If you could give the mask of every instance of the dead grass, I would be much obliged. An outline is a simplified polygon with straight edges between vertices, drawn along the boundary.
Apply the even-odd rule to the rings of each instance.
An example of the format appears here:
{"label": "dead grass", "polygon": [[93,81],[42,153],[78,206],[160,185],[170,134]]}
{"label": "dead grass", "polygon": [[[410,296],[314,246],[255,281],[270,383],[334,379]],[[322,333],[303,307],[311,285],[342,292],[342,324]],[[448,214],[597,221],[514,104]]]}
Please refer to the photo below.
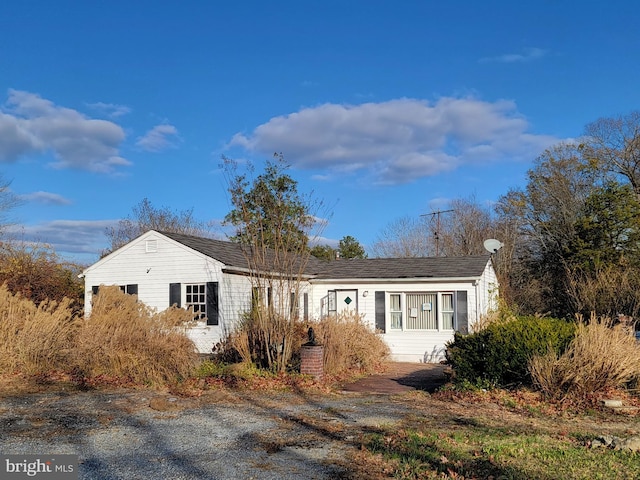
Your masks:
{"label": "dead grass", "polygon": [[361,315],[344,313],[334,317],[326,317],[312,325],[318,342],[324,345],[324,357],[325,373],[332,375],[338,375],[348,372],[372,373],[378,371],[389,357],[389,349],[381,338],[365,323]]}
{"label": "dead grass", "polygon": [[52,375],[70,375],[75,381],[90,384],[99,379],[108,379],[107,383],[132,383],[146,385],[166,385],[191,375],[199,358],[194,345],[185,335],[182,327],[191,319],[190,311],[170,309],[160,313],[155,313],[137,301],[135,297],[123,294],[118,287],[103,287],[96,298],[91,316],[86,319],[75,316],[69,300],[58,302],[43,302],[37,307],[32,301],[10,293],[5,286],[0,286],[0,368],[3,373],[25,375],[44,380]]}
{"label": "dead grass", "polygon": [[101,287],[92,309],[91,315],[83,321],[77,335],[74,351],[74,364],[79,366],[82,374],[89,377],[105,375],[127,378],[136,383],[153,385],[157,384],[162,385],[173,382],[178,378],[185,378],[191,375],[198,361],[198,356],[194,345],[185,335],[182,327],[192,320],[191,313],[183,309],[171,308],[159,313],[152,311],[133,296],[122,293],[118,287]]}
{"label": "dead grass", "polygon": [[32,375],[36,375],[49,371],[67,367],[75,336],[79,323],[74,319],[70,301],[66,299],[59,303],[51,301],[43,302],[37,307],[32,301],[9,292],[5,284],[0,289],[0,369],[5,372],[20,372]]}
{"label": "dead grass", "polygon": [[619,388],[632,381],[640,378],[640,347],[629,327],[622,324],[614,324],[610,319],[592,316],[589,322],[578,321],[576,336],[565,353],[559,356],[552,352],[542,356],[534,357],[530,363],[530,370],[534,384],[550,397],[568,397],[581,398]]}

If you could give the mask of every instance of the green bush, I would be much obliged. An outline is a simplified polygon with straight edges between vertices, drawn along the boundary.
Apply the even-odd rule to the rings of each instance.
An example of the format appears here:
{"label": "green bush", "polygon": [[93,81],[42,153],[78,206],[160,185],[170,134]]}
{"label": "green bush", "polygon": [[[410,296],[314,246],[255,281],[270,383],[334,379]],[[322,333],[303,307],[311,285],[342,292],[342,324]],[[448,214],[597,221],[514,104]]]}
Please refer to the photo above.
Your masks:
{"label": "green bush", "polygon": [[456,383],[470,383],[476,385],[493,385],[499,387],[506,387],[523,384],[528,385],[532,383],[528,367],[530,359],[535,355],[543,355],[550,351],[561,353],[566,349],[574,336],[575,324],[561,319],[524,316],[489,324],[485,329],[470,335],[455,334],[453,341],[448,343],[446,353],[447,363],[451,365],[454,371]]}

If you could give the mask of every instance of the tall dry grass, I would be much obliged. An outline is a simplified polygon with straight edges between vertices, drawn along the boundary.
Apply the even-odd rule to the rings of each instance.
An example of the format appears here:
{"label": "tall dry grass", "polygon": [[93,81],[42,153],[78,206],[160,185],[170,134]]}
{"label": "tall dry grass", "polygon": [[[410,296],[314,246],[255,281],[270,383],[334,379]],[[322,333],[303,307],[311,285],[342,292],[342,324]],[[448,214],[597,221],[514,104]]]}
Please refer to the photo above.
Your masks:
{"label": "tall dry grass", "polygon": [[83,375],[91,378],[103,375],[124,378],[139,384],[163,385],[191,375],[198,361],[198,354],[192,341],[185,335],[184,328],[192,319],[192,313],[183,309],[171,308],[159,313],[150,309],[133,296],[124,294],[118,287],[103,287],[95,299],[90,317],[82,321],[76,337],[73,359]]}
{"label": "tall dry grass", "polygon": [[287,369],[295,352],[300,349],[302,334],[302,322],[289,316],[280,314],[274,309],[261,306],[255,306],[250,311],[245,313],[236,327],[227,337],[224,343],[225,357],[232,358],[237,355],[241,358],[244,363],[251,364],[263,369],[282,372]]}
{"label": "tall dry grass", "polygon": [[312,324],[317,342],[324,346],[324,363],[325,373],[336,375],[349,372],[372,373],[379,369],[389,356],[389,349],[380,336],[375,333],[364,321],[362,316],[354,313],[343,313],[334,317],[325,317],[319,321]]}
{"label": "tall dry grass", "polygon": [[8,291],[5,284],[0,289],[0,371],[33,375],[45,375],[55,372],[74,373],[87,381],[102,376],[120,379],[145,385],[165,385],[192,374],[199,358],[194,345],[186,336],[183,327],[193,318],[190,312],[180,309],[170,309],[158,314],[136,301],[135,297],[122,293],[118,287],[102,287],[96,298],[90,318],[76,317],[69,299],[60,302],[44,301],[37,306],[30,300]]}
{"label": "tall dry grass", "polygon": [[532,358],[529,367],[533,382],[543,392],[551,397],[560,398],[567,396],[579,398],[621,387],[633,380],[640,378],[640,346],[635,338],[633,329],[624,324],[616,324],[609,318],[592,315],[588,323],[579,318],[575,338],[565,352],[559,356],[554,353],[550,353]]}
{"label": "tall dry grass", "polygon": [[65,299],[60,302],[45,301],[36,306],[32,301],[21,296],[10,293],[5,284],[0,286],[0,370],[4,372],[20,372],[28,374],[41,374],[55,370],[63,370],[67,368],[74,348],[74,341],[79,325],[73,314],[71,300]]}

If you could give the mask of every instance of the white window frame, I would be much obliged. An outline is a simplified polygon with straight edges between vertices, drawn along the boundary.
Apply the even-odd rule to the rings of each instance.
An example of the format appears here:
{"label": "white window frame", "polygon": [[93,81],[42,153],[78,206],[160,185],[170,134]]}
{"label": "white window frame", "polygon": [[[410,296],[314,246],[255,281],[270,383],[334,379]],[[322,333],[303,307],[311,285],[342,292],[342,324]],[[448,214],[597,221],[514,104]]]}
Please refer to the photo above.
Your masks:
{"label": "white window frame", "polygon": [[[455,327],[456,319],[456,303],[455,305],[456,297],[455,292],[451,291],[445,292],[439,292],[438,299],[440,306],[439,314],[440,318],[440,326],[439,330],[446,331],[454,331],[456,326]],[[451,309],[449,310],[444,308],[445,303],[443,298],[446,295],[451,297]],[[444,319],[445,314],[451,314],[451,327],[449,328],[444,325],[445,322]]]}
{"label": "white window frame", "polygon": [[[201,321],[205,321],[207,313],[207,292],[206,283],[188,283],[184,285],[184,291],[185,307],[188,309],[192,309],[194,314],[194,320]],[[197,291],[193,290],[197,287]]]}
{"label": "white window frame", "polygon": [[[391,292],[393,293],[389,293],[389,324],[390,330],[395,331],[402,331],[404,328],[403,316],[404,301],[404,297],[402,293]],[[393,302],[391,300],[393,296],[398,297],[399,308],[398,310],[392,309]],[[394,313],[397,317],[399,314],[399,327],[394,325]]]}
{"label": "white window frame", "polygon": [[[442,291],[393,291],[387,292],[386,311],[387,327],[389,331],[396,332],[454,332],[456,327],[455,322],[456,308],[455,301],[455,291],[444,290]],[[407,328],[408,319],[409,313],[407,309],[407,295],[420,295],[423,294],[436,295],[436,304],[432,306],[436,311],[436,328],[418,329]],[[392,313],[399,313],[391,308],[391,295],[400,295],[400,312],[402,316],[401,328],[392,328]],[[443,295],[452,295],[452,310],[443,311]],[[444,328],[444,313],[452,313],[452,328]]]}

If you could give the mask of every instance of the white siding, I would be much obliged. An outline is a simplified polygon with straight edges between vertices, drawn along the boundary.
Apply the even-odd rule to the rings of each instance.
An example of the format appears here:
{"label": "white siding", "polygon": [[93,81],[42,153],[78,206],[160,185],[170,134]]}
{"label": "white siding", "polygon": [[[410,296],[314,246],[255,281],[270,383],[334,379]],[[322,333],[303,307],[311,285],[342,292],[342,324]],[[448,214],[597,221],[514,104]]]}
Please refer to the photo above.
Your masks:
{"label": "white siding", "polygon": [[[399,361],[424,362],[428,363],[442,361],[445,357],[445,344],[453,339],[454,331],[441,329],[440,318],[438,324],[438,329],[428,330],[390,330],[389,293],[434,292],[442,293],[460,291],[467,291],[468,321],[470,326],[486,313],[496,299],[491,295],[497,284],[494,270],[489,263],[481,278],[472,280],[439,282],[433,280],[412,279],[391,281],[379,280],[366,283],[354,282],[331,283],[319,280],[313,280],[310,298],[310,317],[317,319],[321,317],[321,300],[327,295],[329,290],[357,290],[357,299],[358,313],[364,316],[364,321],[374,330],[375,326],[375,291],[382,291],[386,293],[385,305],[386,311],[386,333],[380,334],[391,350],[392,359]],[[402,322],[406,327],[406,317]]]}
{"label": "white siding", "polygon": [[[138,299],[159,312],[169,307],[169,283],[182,284],[182,301],[184,306],[184,285],[191,283],[218,282],[219,294],[219,326],[209,326],[203,322],[188,331],[201,353],[206,353],[230,331],[239,318],[250,307],[252,287],[249,277],[221,272],[224,265],[158,233],[150,231],[85,270],[85,297],[86,313],[90,315],[92,286],[138,284]],[[389,293],[409,294],[413,292],[447,292],[466,291],[469,327],[490,310],[496,308],[497,293],[497,280],[492,264],[488,262],[482,276],[476,279],[454,280],[420,279],[379,279],[368,281],[345,281],[315,280],[301,285],[300,298],[300,317],[304,316],[304,292],[308,293],[308,315],[310,320],[320,319],[322,300],[330,290],[343,291],[336,297],[344,302],[346,295],[356,303],[347,305],[352,310],[355,306],[372,330],[376,325],[376,291],[385,291],[386,333],[380,335],[390,347],[393,359],[403,361],[436,362],[444,358],[445,344],[453,338],[453,330],[444,330],[439,317],[437,330],[390,330]],[[403,318],[403,327],[407,325],[406,318]]]}
{"label": "white siding", "polygon": [[[202,322],[187,332],[201,353],[209,353],[215,343],[219,341],[239,317],[239,312],[246,310],[249,306],[250,282],[247,277],[223,273],[221,263],[192,250],[155,232],[149,232],[123,247],[85,270],[85,312],[90,315],[92,290],[92,286],[138,284],[138,299],[157,311],[161,311],[169,307],[169,283],[182,283],[182,302],[184,306],[184,284],[190,283],[219,282],[219,325],[213,326]],[[157,251],[147,252],[147,240],[157,240]]]}

